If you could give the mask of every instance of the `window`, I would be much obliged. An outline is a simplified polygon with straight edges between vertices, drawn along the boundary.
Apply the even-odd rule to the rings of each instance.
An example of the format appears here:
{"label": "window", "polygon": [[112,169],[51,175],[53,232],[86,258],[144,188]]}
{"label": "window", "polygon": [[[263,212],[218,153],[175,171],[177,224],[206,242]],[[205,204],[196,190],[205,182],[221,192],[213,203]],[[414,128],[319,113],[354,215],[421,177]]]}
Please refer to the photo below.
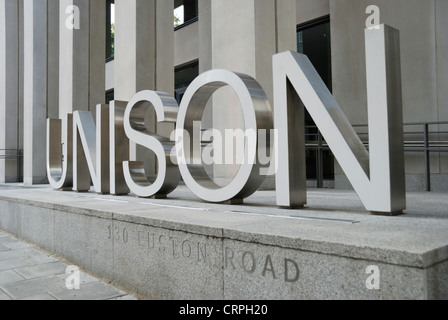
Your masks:
{"label": "window", "polygon": [[174,0],[174,28],[180,28],[189,24],[193,22],[197,21],[198,13],[198,0]]}
{"label": "window", "polygon": [[298,28],[297,36],[298,48],[298,52],[301,53],[306,54],[313,64],[327,86],[332,92],[331,47],[331,36],[330,23],[328,18],[315,22]]}
{"label": "window", "polygon": [[115,7],[114,0],[107,0],[106,3],[106,61],[108,61],[113,60],[114,56],[114,51],[115,29]]}
{"label": "window", "polygon": [[112,101],[114,100],[114,89],[112,89],[107,91],[106,92],[106,104],[108,104]]}
{"label": "window", "polygon": [[191,83],[199,74],[199,64],[197,61],[185,66],[180,67],[175,70],[175,97],[178,103],[180,104],[184,94],[188,87]]}
{"label": "window", "polygon": [[[331,49],[331,35],[330,22],[328,17],[297,27],[297,34],[298,52],[307,55],[328,88],[332,92],[332,72]],[[319,175],[323,176],[323,180],[334,180],[334,158],[330,150],[322,149],[322,157],[319,159],[317,150],[307,149],[307,179],[317,179],[319,188]],[[307,143],[311,142],[316,143],[318,140],[318,130],[314,122],[308,112],[306,112],[306,137]],[[319,172],[319,167],[323,167],[323,172]],[[318,163],[322,160],[322,164]]]}

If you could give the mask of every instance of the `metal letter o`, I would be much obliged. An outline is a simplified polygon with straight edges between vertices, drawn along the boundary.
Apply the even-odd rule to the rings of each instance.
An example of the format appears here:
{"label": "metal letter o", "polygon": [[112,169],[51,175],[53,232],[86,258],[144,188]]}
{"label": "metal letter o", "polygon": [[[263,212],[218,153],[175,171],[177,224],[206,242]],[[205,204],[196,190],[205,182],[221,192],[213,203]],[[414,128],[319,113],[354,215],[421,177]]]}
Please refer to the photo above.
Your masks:
{"label": "metal letter o", "polygon": [[[258,162],[259,130],[265,130],[269,133],[273,126],[272,113],[270,105],[264,90],[256,80],[249,76],[224,70],[213,70],[201,74],[188,88],[181,103],[178,118],[176,134],[176,141],[182,141],[176,145],[178,153],[178,163],[181,174],[187,187],[196,195],[205,201],[217,203],[246,198],[251,195],[259,189],[265,177],[260,174],[260,169],[269,167],[269,165],[262,165]],[[245,161],[240,167],[235,177],[227,186],[221,187],[209,178],[203,165],[194,165],[193,157],[196,153],[193,149],[197,144],[186,141],[179,136],[186,132],[193,138],[193,125],[195,121],[201,121],[203,112],[213,93],[225,86],[230,86],[235,92],[240,102],[244,119],[245,131],[254,130],[256,138],[254,143],[246,142],[244,147]],[[266,142],[266,151],[270,152],[270,141]],[[185,152],[187,148],[191,148],[189,153]]]}

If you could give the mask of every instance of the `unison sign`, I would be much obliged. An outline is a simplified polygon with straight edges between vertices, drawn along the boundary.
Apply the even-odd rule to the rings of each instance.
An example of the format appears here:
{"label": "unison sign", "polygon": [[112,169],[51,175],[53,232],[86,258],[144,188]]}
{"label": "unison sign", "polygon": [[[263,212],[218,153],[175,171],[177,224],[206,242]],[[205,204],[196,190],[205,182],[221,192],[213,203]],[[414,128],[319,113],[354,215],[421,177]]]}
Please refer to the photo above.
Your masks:
{"label": "unison sign", "polygon": [[[77,111],[62,120],[47,120],[47,167],[50,184],[56,189],[68,189],[76,191],[89,191],[92,181],[96,192],[119,195],[131,192],[141,197],[165,197],[177,188],[181,178],[192,192],[205,201],[220,203],[241,201],[259,189],[269,168],[275,163],[277,204],[282,207],[300,207],[306,204],[306,190],[304,108],[308,110],[366,208],[374,213],[393,214],[402,212],[405,208],[403,132],[399,43],[398,31],[384,25],[377,29],[366,29],[367,77],[369,128],[369,150],[367,150],[333,97],[306,56],[290,51],[273,56],[274,109],[273,113],[264,91],[257,81],[249,76],[222,70],[213,70],[200,75],[188,88],[180,106],[166,93],[147,91],[138,92],[130,102],[113,101],[109,106],[98,106],[96,112],[96,124],[90,112]],[[201,121],[206,104],[216,90],[229,85],[235,92],[241,105],[245,130],[243,137],[242,155],[237,174],[227,186],[220,187],[209,178],[202,157],[201,132],[195,124]],[[156,180],[152,183],[147,180],[143,163],[129,160],[129,146],[130,142],[152,151],[157,158],[158,172]],[[150,106],[154,108],[158,122],[176,123],[176,130],[171,140],[152,134],[145,126],[145,113]],[[260,161],[260,152],[271,153],[271,146],[275,157],[270,161]],[[276,139],[272,146],[268,135],[275,131]],[[218,132],[209,134],[217,144]],[[215,145],[215,153],[211,158],[216,158],[219,153]]]}

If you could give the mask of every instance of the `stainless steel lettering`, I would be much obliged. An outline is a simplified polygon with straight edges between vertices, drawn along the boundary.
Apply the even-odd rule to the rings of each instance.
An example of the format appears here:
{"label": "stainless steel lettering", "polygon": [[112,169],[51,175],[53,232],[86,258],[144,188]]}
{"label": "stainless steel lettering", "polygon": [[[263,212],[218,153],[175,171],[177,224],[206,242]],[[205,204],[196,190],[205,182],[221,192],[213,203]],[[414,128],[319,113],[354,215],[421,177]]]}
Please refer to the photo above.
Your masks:
{"label": "stainless steel lettering", "polygon": [[[111,107],[98,105],[96,127],[90,112],[78,111],[66,117],[62,126],[61,120],[47,120],[47,173],[51,186],[56,189],[66,189],[72,186],[75,191],[89,191],[91,176],[96,193],[126,194],[131,191],[140,197],[165,197],[177,188],[181,176],[190,190],[198,197],[209,202],[241,202],[259,189],[265,177],[262,173],[270,167],[276,167],[277,205],[284,207],[300,207],[306,204],[305,142],[304,137],[304,109],[308,110],[367,210],[381,214],[398,214],[406,208],[400,58],[398,30],[382,25],[366,30],[367,89],[368,95],[369,145],[367,150],[338,104],[306,56],[290,51],[273,56],[274,96],[274,118],[265,92],[256,80],[249,76],[224,70],[212,70],[201,75],[188,87],[179,109],[175,100],[169,94],[151,91],[138,92],[125,107],[125,102],[112,102]],[[227,186],[220,187],[208,176],[201,158],[200,131],[197,127],[208,100],[220,87],[229,86],[235,91],[241,105],[245,129],[253,133],[245,136],[243,160],[235,177]],[[142,162],[129,161],[129,140],[156,153],[158,173],[155,183],[148,182]],[[177,122],[175,142],[150,132],[145,126],[145,112],[154,107],[158,122]],[[261,133],[270,132],[274,126],[276,132],[275,155],[270,163],[258,160],[258,154],[269,155],[272,146],[269,138],[260,143]],[[193,247],[188,243],[182,243],[181,253],[188,256],[192,254]],[[265,271],[272,271],[271,263],[266,263]],[[226,252],[227,260],[233,265],[232,256]],[[197,140],[191,143],[190,137]]]}
{"label": "stainless steel lettering", "polygon": [[[303,168],[295,169],[297,165],[304,167],[305,155],[303,111],[304,107],[308,110],[342,168],[368,211],[376,213],[387,214],[401,213],[406,207],[403,137],[403,125],[401,91],[401,79],[398,31],[384,25],[379,28],[366,30],[367,73],[369,129],[369,153],[334,98],[307,57],[297,53],[287,52],[274,56],[274,94],[275,126],[279,133],[279,141],[276,152],[281,155],[276,178],[277,184],[277,205],[288,207],[300,206],[306,204],[306,177]],[[296,92],[300,99],[299,105],[293,104],[292,91]],[[299,142],[293,147],[292,139]]]}

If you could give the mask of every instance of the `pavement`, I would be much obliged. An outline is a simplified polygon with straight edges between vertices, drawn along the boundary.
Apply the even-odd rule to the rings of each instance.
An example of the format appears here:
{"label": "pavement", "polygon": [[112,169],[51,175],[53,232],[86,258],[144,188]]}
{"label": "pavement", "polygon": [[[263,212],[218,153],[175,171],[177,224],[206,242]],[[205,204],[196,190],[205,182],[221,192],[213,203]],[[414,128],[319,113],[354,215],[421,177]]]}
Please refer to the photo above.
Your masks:
{"label": "pavement", "polygon": [[[28,243],[23,242],[8,234],[0,230],[0,300],[138,300],[135,297],[97,278],[90,275],[65,261],[46,252]],[[79,290],[75,287],[79,282]]]}

